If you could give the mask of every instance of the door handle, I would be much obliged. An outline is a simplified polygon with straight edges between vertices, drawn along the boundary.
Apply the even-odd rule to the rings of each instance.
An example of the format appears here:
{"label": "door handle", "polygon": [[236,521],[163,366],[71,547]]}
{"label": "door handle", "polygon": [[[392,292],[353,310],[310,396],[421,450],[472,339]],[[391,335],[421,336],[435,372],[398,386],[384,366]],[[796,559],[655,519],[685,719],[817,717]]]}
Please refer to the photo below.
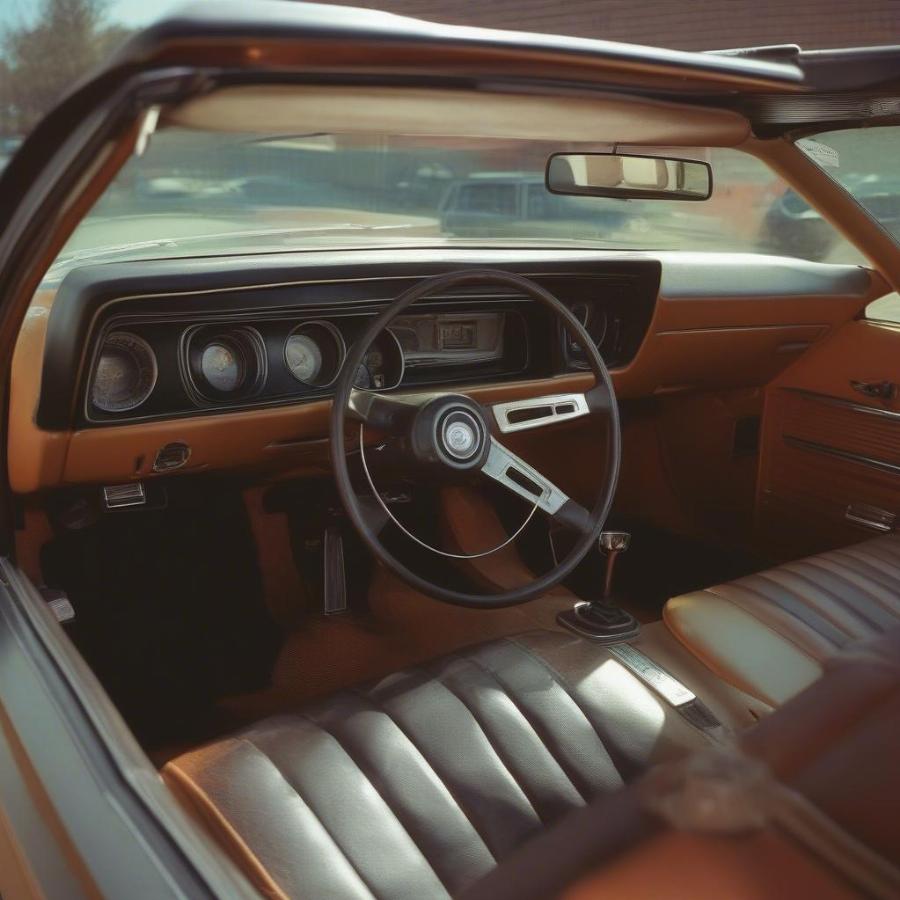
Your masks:
{"label": "door handle", "polygon": [[898,385],[890,381],[872,382],[867,382],[854,380],[850,379],[850,385],[854,390],[867,396],[884,400],[893,400],[897,395]]}

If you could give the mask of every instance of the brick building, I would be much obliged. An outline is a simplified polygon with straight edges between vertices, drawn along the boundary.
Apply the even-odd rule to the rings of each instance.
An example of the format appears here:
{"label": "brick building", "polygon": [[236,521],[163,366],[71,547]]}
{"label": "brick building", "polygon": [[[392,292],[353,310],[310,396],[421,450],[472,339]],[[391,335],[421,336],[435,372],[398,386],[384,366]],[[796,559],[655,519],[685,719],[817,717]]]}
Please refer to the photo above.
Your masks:
{"label": "brick building", "polygon": [[567,34],[687,50],[720,49],[782,43],[798,43],[805,49],[900,44],[900,0],[649,0],[462,0],[337,0],[342,5],[369,7],[444,23]]}

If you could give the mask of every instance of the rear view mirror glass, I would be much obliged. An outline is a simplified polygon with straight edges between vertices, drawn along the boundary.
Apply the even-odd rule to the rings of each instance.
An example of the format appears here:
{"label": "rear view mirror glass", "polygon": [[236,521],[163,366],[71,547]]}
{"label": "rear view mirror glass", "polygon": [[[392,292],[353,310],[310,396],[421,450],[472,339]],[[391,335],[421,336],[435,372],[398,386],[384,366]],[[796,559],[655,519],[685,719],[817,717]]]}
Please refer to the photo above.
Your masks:
{"label": "rear view mirror glass", "polygon": [[557,194],[632,199],[706,200],[710,197],[712,189],[712,174],[710,165],[703,161],[620,154],[582,154],[560,153],[549,157],[546,173],[546,183],[549,191]]}

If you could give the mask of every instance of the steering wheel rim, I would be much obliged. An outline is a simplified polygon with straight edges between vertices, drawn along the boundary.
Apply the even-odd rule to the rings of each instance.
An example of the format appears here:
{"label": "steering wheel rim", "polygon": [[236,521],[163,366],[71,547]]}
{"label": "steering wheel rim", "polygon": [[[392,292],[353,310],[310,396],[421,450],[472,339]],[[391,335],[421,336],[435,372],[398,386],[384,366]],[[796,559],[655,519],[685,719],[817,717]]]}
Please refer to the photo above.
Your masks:
{"label": "steering wheel rim", "polygon": [[[371,321],[363,333],[350,347],[335,386],[330,418],[330,449],[337,490],[347,514],[363,541],[375,557],[411,587],[435,599],[455,605],[473,608],[497,608],[524,603],[543,595],[569,575],[594,545],[606,521],[615,495],[621,459],[621,437],[618,412],[612,380],[600,354],[585,328],[553,294],[524,276],[494,269],[467,269],[426,278],[404,291]],[[606,478],[587,520],[579,524],[580,535],[568,555],[552,569],[525,585],[494,594],[478,594],[459,591],[429,581],[407,567],[384,547],[367,517],[360,499],[353,488],[347,463],[345,421],[354,387],[355,375],[374,339],[399,315],[415,302],[434,293],[468,283],[491,283],[515,288],[547,307],[564,322],[584,350],[597,384],[584,396],[591,398],[590,413],[605,412],[607,428]],[[490,433],[494,433],[495,418],[488,407],[486,421]],[[452,398],[458,395],[446,391],[440,397]]]}

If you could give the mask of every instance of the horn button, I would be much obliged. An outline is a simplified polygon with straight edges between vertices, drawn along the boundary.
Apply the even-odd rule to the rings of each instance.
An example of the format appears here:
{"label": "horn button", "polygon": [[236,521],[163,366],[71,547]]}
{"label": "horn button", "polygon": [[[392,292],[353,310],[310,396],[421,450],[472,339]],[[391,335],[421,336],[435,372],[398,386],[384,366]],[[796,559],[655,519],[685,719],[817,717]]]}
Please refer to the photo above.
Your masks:
{"label": "horn button", "polygon": [[440,449],[455,460],[465,462],[470,460],[477,455],[482,443],[484,432],[482,426],[468,410],[456,409],[444,415],[439,424],[439,435]]}
{"label": "horn button", "polygon": [[465,396],[446,396],[427,404],[420,410],[413,428],[413,443],[415,455],[422,461],[437,463],[455,469],[468,469],[483,466],[489,447],[489,432],[480,408]]}

